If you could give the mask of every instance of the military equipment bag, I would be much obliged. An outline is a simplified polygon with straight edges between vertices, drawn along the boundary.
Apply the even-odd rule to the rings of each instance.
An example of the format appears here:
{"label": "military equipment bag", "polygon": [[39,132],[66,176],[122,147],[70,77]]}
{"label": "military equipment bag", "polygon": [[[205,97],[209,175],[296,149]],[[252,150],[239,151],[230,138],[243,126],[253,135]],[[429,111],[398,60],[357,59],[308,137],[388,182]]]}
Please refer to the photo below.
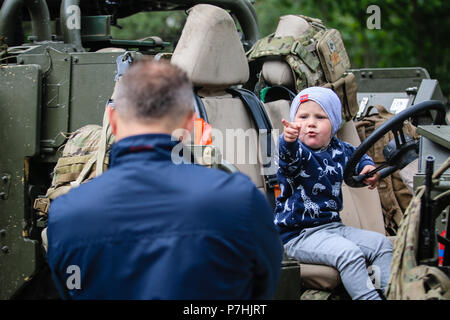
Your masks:
{"label": "military equipment bag", "polygon": [[[310,27],[301,34],[294,36],[286,36],[278,37],[272,34],[257,41],[247,54],[249,62],[279,59],[283,60],[290,66],[295,84],[295,90],[298,92],[307,87],[316,86],[324,86],[332,89],[337,93],[343,106],[343,119],[347,121],[354,118],[358,110],[356,98],[357,85],[353,74],[344,72],[350,67],[350,63],[340,32],[335,29],[327,29],[320,19],[297,15],[307,21]],[[259,80],[264,82],[264,78]]]}
{"label": "military equipment bag", "polygon": [[[386,291],[386,297],[391,300],[425,300],[450,299],[450,279],[447,274],[442,271],[437,267],[425,265],[418,265],[417,261],[420,225],[422,198],[425,192],[425,186],[421,186],[416,189],[415,195],[407,209],[401,222],[393,249],[393,255],[391,265],[391,274],[388,287]],[[432,181],[434,183],[439,181],[440,175],[446,171],[450,166],[450,158],[448,158],[441,167],[433,174]]]}
{"label": "military equipment bag", "polygon": [[[392,236],[396,235],[398,227],[405,211],[411,200],[412,194],[407,187],[397,172],[377,182],[377,187],[381,202],[384,218],[385,227],[387,235]],[[395,115],[390,113],[382,106],[377,106],[370,106],[363,117],[358,120],[355,124],[358,134],[362,142],[376,129],[389,119]],[[378,140],[366,153],[374,160],[376,167],[386,162],[383,155],[383,149],[394,137],[391,131],[382,137],[384,138]],[[410,122],[405,122],[403,126],[403,132],[417,141],[416,129]],[[370,115],[368,115],[373,108],[377,109],[378,113]]]}
{"label": "military equipment bag", "polygon": [[62,152],[62,156],[59,158],[53,171],[52,183],[45,196],[36,198],[34,204],[34,208],[43,216],[47,215],[51,201],[57,197],[68,192],[73,188],[101,174],[107,169],[109,162],[109,152],[114,140],[109,124],[107,115],[105,110],[103,122],[103,127],[98,125],[87,125],[70,134]]}

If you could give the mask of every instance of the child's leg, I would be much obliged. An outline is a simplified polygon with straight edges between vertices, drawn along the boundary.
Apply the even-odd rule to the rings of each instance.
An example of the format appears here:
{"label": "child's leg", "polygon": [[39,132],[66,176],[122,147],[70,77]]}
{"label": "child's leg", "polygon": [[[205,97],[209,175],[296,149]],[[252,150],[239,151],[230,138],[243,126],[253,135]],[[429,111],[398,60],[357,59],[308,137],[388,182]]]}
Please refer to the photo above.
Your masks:
{"label": "child's leg", "polygon": [[337,222],[320,226],[303,230],[299,236],[291,240],[284,246],[288,256],[293,257],[303,263],[328,265],[334,267],[339,271],[342,282],[349,295],[354,299],[381,299],[369,277],[366,266],[366,261],[363,253],[359,247],[353,242],[342,237],[339,230],[342,224]]}
{"label": "child's leg", "polygon": [[390,268],[392,257],[392,246],[390,240],[384,235],[376,232],[345,226],[340,228],[341,232],[340,234],[345,238],[355,243],[360,248],[373,272],[376,287],[385,292],[389,281],[390,273]]}

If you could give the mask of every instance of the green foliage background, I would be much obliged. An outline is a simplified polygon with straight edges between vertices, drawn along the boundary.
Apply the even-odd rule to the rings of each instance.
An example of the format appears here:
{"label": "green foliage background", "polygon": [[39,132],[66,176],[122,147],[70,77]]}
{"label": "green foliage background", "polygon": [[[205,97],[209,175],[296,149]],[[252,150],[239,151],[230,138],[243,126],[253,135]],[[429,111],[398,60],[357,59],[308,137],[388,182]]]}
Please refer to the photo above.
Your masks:
{"label": "green foliage background", "polygon": [[[342,34],[353,68],[374,67],[405,67],[418,66],[426,68],[430,74],[431,78],[438,79],[445,96],[450,99],[450,43],[447,38],[450,28],[450,0],[362,0],[358,1],[348,0],[305,0],[301,1],[285,0],[256,0],[254,4],[259,21],[261,36],[265,36],[275,31],[280,16],[288,14],[302,14],[322,19],[326,26],[338,29]],[[175,41],[181,32],[186,16],[184,12],[170,13],[141,13],[117,21],[124,29],[113,28],[113,34],[114,38],[137,39],[153,35],[157,35],[167,41]],[[366,12],[369,5],[378,5],[381,10],[381,29],[368,29],[366,23],[371,14]]]}

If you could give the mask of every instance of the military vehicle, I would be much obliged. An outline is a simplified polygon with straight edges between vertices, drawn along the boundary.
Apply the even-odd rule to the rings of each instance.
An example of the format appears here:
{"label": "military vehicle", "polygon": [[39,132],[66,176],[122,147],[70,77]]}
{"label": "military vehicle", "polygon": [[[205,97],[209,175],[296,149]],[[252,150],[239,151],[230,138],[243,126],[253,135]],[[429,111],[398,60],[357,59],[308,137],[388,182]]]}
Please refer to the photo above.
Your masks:
{"label": "military vehicle", "polygon": [[[208,1],[186,0],[156,1],[150,0],[96,1],[72,0],[3,0],[0,13],[0,139],[3,150],[0,157],[0,299],[57,299],[45,258],[41,234],[46,225],[46,215],[36,209],[35,201],[45,195],[52,182],[53,171],[69,133],[89,124],[101,125],[106,103],[113,93],[115,76],[117,71],[116,59],[125,52],[132,59],[145,55],[169,59],[184,68],[191,77],[200,100],[197,106],[200,116],[218,130],[233,129],[265,128],[266,136],[248,137],[250,153],[261,153],[257,145],[267,137],[271,139],[279,133],[275,109],[286,114],[289,97],[282,94],[266,97],[258,112],[249,110],[245,95],[233,89],[245,88],[253,92],[262,66],[248,65],[244,52],[250,49],[260,38],[256,13],[251,2],[246,0],[212,0]],[[418,157],[418,169],[414,173],[414,189],[426,185],[421,213],[422,221],[415,231],[420,237],[415,264],[438,266],[438,243],[448,245],[449,186],[450,172],[447,168],[438,180],[430,175],[447,160],[450,154],[450,132],[448,106],[436,79],[431,79],[426,69],[418,68],[362,69],[346,70],[354,74],[358,87],[357,97],[359,115],[368,113],[370,106],[380,105],[397,114],[364,141],[351,164],[386,133],[392,130],[397,141],[388,153],[388,165],[383,167],[385,177]],[[113,39],[110,29],[122,18],[141,12],[188,10],[197,4],[208,4],[229,11],[240,31],[223,29],[221,13],[210,6],[190,11],[189,15],[208,15],[220,20],[205,26],[200,24],[199,19],[188,19],[178,43],[170,43],[154,35],[143,40]],[[302,265],[285,256],[282,266],[282,273],[275,298],[282,299],[346,297],[339,293],[339,275],[331,267]],[[227,150],[215,139],[210,149],[200,148],[200,158],[204,158],[206,149],[215,166],[228,171],[239,170],[249,175],[260,189],[273,201],[274,173],[264,171],[265,163],[240,163],[227,155]],[[362,188],[345,188],[343,197],[357,203],[345,214],[350,224],[384,233],[383,219],[377,193],[368,195],[380,221],[362,219],[356,207],[368,199]],[[410,120],[419,127],[420,143],[413,143],[402,134],[401,123]],[[22,21],[31,21],[32,35],[23,43]],[[448,281],[450,257],[448,248],[444,253],[441,269],[446,275]],[[349,186],[360,187],[360,183],[346,169],[346,182]],[[196,61],[202,70],[193,70]],[[211,73],[211,66],[215,67],[217,74]],[[170,44],[176,48],[173,52],[169,51]],[[445,229],[448,236],[439,236]],[[224,91],[217,94],[218,86]],[[227,109],[219,108],[227,103]],[[214,41],[207,45],[203,41]],[[222,95],[226,98],[214,99]]]}

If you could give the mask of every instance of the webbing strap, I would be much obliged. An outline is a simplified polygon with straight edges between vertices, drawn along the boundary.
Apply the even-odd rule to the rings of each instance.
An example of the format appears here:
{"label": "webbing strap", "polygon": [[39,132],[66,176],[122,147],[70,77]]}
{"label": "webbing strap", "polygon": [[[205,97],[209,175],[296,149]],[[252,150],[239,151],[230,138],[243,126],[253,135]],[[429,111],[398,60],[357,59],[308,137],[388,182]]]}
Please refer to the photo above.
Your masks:
{"label": "webbing strap", "polygon": [[276,86],[269,87],[266,92],[264,102],[267,102],[266,103],[275,101],[280,100],[288,100],[292,102],[296,95],[291,90],[286,87],[278,85],[274,85]]}
{"label": "webbing strap", "polygon": [[253,92],[246,89],[238,89],[230,88],[226,90],[226,91],[234,96],[238,96],[244,103],[250,112],[254,120],[258,130],[266,130],[268,139],[267,151],[266,155],[271,156],[271,146],[270,142],[272,126],[263,105]]}
{"label": "webbing strap", "polygon": [[205,122],[209,123],[207,116],[206,110],[202,100],[201,99],[198,95],[198,94],[194,92],[194,103],[196,112],[198,113],[200,118],[202,118]]}
{"label": "webbing strap", "polygon": [[245,89],[228,88],[226,91],[234,96],[238,96],[242,100],[244,104],[250,112],[260,133],[265,131],[267,135],[266,145],[266,149],[262,144],[262,139],[260,139],[260,145],[262,152],[265,148],[266,152],[266,155],[271,161],[268,163],[263,164],[264,176],[266,184],[268,190],[272,190],[277,182],[276,175],[271,174],[267,174],[267,169],[271,166],[271,162],[273,161],[272,156],[271,147],[272,149],[272,126],[268,116],[262,103],[252,91]]}
{"label": "webbing strap", "polygon": [[80,182],[84,181],[87,175],[90,171],[97,160],[96,154],[94,153],[90,159],[88,161],[81,172],[80,173],[77,179],[78,180],[73,181],[70,183],[71,187],[77,187],[82,183]]}
{"label": "webbing strap", "polygon": [[82,164],[82,165],[87,162],[90,157],[90,155],[85,155],[81,156],[70,156],[62,157],[58,159],[56,167],[59,168],[76,164]]}
{"label": "webbing strap", "polygon": [[100,176],[103,172],[103,165],[105,158],[107,150],[107,147],[108,137],[112,134],[109,122],[108,113],[107,115],[106,107],[105,109],[100,139],[97,151],[96,163],[97,161],[96,170],[96,176]]}

